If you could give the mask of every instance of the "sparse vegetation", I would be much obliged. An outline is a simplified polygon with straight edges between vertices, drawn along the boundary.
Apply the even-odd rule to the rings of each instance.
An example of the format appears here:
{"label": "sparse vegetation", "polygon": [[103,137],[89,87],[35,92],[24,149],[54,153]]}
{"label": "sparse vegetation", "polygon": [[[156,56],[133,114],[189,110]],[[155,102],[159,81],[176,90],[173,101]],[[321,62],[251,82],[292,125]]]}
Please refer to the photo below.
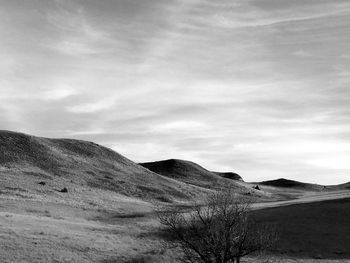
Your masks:
{"label": "sparse vegetation", "polygon": [[[249,212],[249,199],[259,196],[262,203],[256,207],[265,207],[274,205],[272,201],[300,198],[298,202],[322,200],[322,198],[338,198],[349,196],[350,192],[345,190],[350,184],[330,186],[319,192],[319,186],[301,187],[297,184],[283,184],[287,187],[241,182],[230,180],[217,173],[210,172],[191,162],[175,160],[170,162],[175,166],[165,167],[176,173],[162,176],[147,169],[104,147],[87,142],[62,139],[49,139],[3,131],[0,131],[0,195],[1,199],[0,232],[0,262],[47,262],[52,261],[89,262],[157,262],[178,263],[178,257],[182,255],[179,237],[164,226],[161,234],[153,216],[152,202],[160,202],[164,207],[183,206],[175,209],[176,220],[183,218],[188,224],[179,229],[185,233],[195,245],[204,245],[197,238],[201,235],[208,239],[215,236],[218,246],[203,246],[201,251],[213,257],[205,262],[223,262],[212,258],[223,250],[225,243],[223,239],[229,217],[220,220],[220,214],[207,213],[211,211],[231,211],[233,205],[223,209],[227,203],[213,202],[211,206],[198,206],[193,209],[193,202],[201,200],[223,184],[246,197],[236,204],[246,204]],[[234,221],[236,228],[228,237],[233,247],[230,251],[243,251],[252,252],[252,244],[258,244],[258,249],[265,249],[268,242],[261,244],[267,237],[259,234],[272,230],[261,225],[272,221],[281,225],[280,236],[277,249],[270,250],[266,255],[271,262],[308,262],[309,258],[318,259],[324,263],[333,258],[345,263],[350,259],[349,220],[349,202],[345,200],[324,203],[306,204],[244,213],[243,219]],[[253,255],[242,258],[244,262],[266,262],[263,255]],[[206,226],[197,219],[190,222],[191,216],[195,218],[198,211],[205,218]],[[164,240],[168,244],[177,244],[175,249],[165,249],[160,245]],[[248,236],[244,242],[238,242],[243,232]],[[243,244],[240,250],[234,248],[235,244]],[[164,211],[166,215],[174,215],[174,211]],[[68,193],[59,193],[66,186]],[[262,191],[253,189],[258,184]],[[228,195],[227,200],[237,197]],[[253,224],[252,218],[260,224]],[[208,225],[213,231],[207,231]],[[198,231],[197,237],[192,231]],[[280,206],[284,201],[275,204]],[[178,174],[184,177],[174,177]]]}
{"label": "sparse vegetation", "polygon": [[212,194],[203,205],[194,205],[193,211],[187,212],[180,208],[170,209],[158,209],[157,213],[160,223],[165,227],[165,231],[172,235],[174,239],[168,239],[168,243],[179,246],[183,252],[183,262],[197,263],[239,263],[241,258],[255,252],[260,252],[272,247],[276,240],[277,236],[274,228],[263,225],[255,225],[249,218],[249,213],[251,202],[249,199],[238,197],[230,191],[225,191]]}

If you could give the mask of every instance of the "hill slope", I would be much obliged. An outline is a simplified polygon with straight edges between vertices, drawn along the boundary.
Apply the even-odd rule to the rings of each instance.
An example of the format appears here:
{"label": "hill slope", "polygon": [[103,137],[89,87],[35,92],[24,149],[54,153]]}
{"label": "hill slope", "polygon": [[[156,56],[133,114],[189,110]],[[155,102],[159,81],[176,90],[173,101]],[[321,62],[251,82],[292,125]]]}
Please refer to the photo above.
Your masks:
{"label": "hill slope", "polygon": [[226,187],[237,189],[246,190],[246,187],[233,180],[224,177],[221,173],[217,173],[209,171],[197,164],[192,162],[183,160],[175,159],[171,159],[167,160],[153,162],[141,163],[141,165],[156,173],[193,185],[210,189],[218,189]]}
{"label": "hill slope", "polygon": [[214,173],[225,178],[232,179],[230,180],[244,181],[242,177],[239,174],[231,172],[212,172]]}
{"label": "hill slope", "polygon": [[324,186],[315,184],[304,183],[302,182],[281,178],[279,179],[266,181],[264,181],[257,184],[264,185],[277,187],[290,188],[298,188],[314,190],[319,190],[324,188]]}
{"label": "hill slope", "polygon": [[187,200],[206,191],[162,176],[152,172],[111,150],[91,142],[68,139],[48,139],[7,131],[0,131],[0,176],[1,184],[9,189],[17,189],[21,192],[41,193],[43,188],[48,189],[50,184],[53,193],[64,187],[78,189],[74,192],[85,191],[86,188],[100,189],[117,193],[132,197],[138,197],[144,199],[158,199],[163,200],[170,199]]}
{"label": "hill slope", "polygon": [[343,184],[333,185],[327,186],[328,189],[339,190],[346,190],[350,189],[350,182],[348,182]]}
{"label": "hill slope", "polygon": [[350,182],[347,183],[339,185],[341,186],[339,187],[341,187],[345,189],[350,189]]}

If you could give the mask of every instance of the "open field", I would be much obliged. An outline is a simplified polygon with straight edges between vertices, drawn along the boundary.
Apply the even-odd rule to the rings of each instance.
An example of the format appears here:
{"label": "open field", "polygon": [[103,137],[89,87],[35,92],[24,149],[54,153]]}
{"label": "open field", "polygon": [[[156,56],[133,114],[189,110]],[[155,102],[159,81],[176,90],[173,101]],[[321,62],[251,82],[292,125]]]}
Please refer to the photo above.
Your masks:
{"label": "open field", "polygon": [[[348,240],[345,235],[349,230],[349,205],[350,195],[347,184],[331,187],[301,185],[284,187],[267,185],[259,185],[260,190],[254,189],[257,185],[245,182],[231,173],[222,174],[211,172],[194,163],[181,160],[172,160],[164,166],[164,162],[154,163],[152,169],[162,173],[153,172],[140,165],[109,149],[89,142],[66,139],[49,139],[0,130],[0,263],[62,262],[85,263],[179,262],[177,258],[180,252],[175,249],[165,250],[162,246],[162,237],[154,233],[159,233],[159,224],[155,218],[153,210],[155,202],[160,202],[165,205],[177,205],[189,207],[196,201],[203,201],[208,194],[225,186],[229,188],[239,195],[255,199],[257,203],[253,206],[257,219],[261,221],[281,222],[283,241],[275,262],[298,262],[317,262],[349,262],[349,247],[345,245]],[[318,202],[333,199],[344,199],[341,201]],[[328,243],[333,243],[328,248],[324,248]],[[250,262],[257,262],[253,257]],[[343,240],[344,244],[337,246]]]}
{"label": "open field", "polygon": [[[177,250],[163,250],[159,236],[152,234],[158,231],[158,224],[148,204],[140,202],[135,199],[127,199],[114,195],[114,201],[109,200],[111,207],[120,205],[120,209],[104,209],[98,206],[94,207],[82,207],[71,204],[58,203],[57,201],[47,202],[34,201],[2,195],[0,211],[0,262],[101,262],[106,263],[129,262],[176,262]],[[281,238],[278,249],[274,251],[277,255],[276,262],[350,262],[349,248],[350,214],[350,198],[344,199],[290,205],[287,201],[282,207],[280,202],[275,203],[278,207],[274,208],[260,209],[253,211],[255,218],[260,222],[268,222],[280,224]],[[254,258],[247,262],[257,262]],[[129,213],[127,207],[131,207]]]}
{"label": "open field", "polygon": [[[143,237],[155,227],[155,221],[148,217],[148,212],[140,207],[138,213],[113,212],[96,209],[84,209],[63,204],[25,200],[7,200],[1,199],[0,222],[0,262],[4,263],[63,262],[85,263],[89,262],[127,262],[134,258],[145,257],[151,255],[158,254],[157,258],[161,260],[163,256],[157,240]],[[134,202],[129,202],[131,208]],[[116,202],[121,201],[116,198]]]}
{"label": "open field", "polygon": [[286,206],[253,211],[253,216],[256,221],[272,224],[276,224],[280,234],[280,239],[275,253],[300,258],[325,259],[348,259],[350,262],[350,198],[345,199],[341,199]]}

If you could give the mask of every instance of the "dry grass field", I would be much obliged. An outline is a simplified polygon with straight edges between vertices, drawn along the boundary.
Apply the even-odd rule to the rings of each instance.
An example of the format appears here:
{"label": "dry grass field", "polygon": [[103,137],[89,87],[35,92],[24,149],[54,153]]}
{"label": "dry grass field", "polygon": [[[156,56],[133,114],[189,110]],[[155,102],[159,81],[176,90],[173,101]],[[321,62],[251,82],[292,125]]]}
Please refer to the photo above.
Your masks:
{"label": "dry grass field", "polygon": [[350,260],[350,198],[325,201],[279,207],[253,211],[253,218],[258,222],[262,222],[277,225],[278,230],[280,237],[277,248],[274,252],[278,254],[285,255],[295,258],[325,259],[329,260],[336,259],[346,259]]}
{"label": "dry grass field", "polygon": [[[253,207],[260,210],[253,212],[258,220],[264,222],[275,222],[281,225],[282,238],[279,249],[273,259],[277,262],[349,262],[349,212],[349,199],[314,203],[309,203],[321,200],[350,197],[350,192],[346,189],[346,185],[325,190],[319,188],[305,189],[291,187],[285,188],[262,184],[260,191],[252,188],[256,185],[237,180],[224,178],[190,162],[176,160],[174,171],[183,174],[164,175],[153,172],[104,147],[88,142],[63,139],[48,139],[10,132],[0,132],[0,262],[8,263],[57,262],[87,263],[178,262],[179,251],[175,249],[167,250],[162,246],[162,237],[158,235],[159,224],[154,215],[153,209],[156,202],[160,202],[166,205],[190,205],[195,201],[200,200],[223,184],[232,188],[237,194],[255,198],[259,202]],[[257,258],[248,258],[246,262],[257,262]],[[261,209],[274,206],[280,208],[269,209]],[[212,180],[218,183],[210,187]]]}

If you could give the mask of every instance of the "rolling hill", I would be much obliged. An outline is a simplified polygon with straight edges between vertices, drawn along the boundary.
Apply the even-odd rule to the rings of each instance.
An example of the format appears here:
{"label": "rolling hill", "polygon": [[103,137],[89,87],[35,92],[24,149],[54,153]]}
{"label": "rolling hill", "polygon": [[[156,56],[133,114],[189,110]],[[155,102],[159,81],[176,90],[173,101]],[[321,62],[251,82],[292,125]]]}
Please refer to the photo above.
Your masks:
{"label": "rolling hill", "polygon": [[189,200],[197,196],[204,194],[207,190],[180,182],[153,172],[135,163],[112,150],[91,142],[68,139],[52,139],[37,137],[9,131],[0,131],[0,191],[4,192],[15,189],[18,195],[40,196],[44,194],[56,195],[62,188],[67,188],[68,192],[72,193],[73,189],[76,194],[98,189],[112,192],[135,198],[140,198],[144,200],[161,200],[165,201],[180,200]]}
{"label": "rolling hill", "polygon": [[239,174],[231,172],[212,172],[214,173],[225,178],[232,179],[230,180],[244,181],[242,177]]}
{"label": "rolling hill", "polygon": [[[254,185],[242,181],[234,173],[221,173],[211,172],[192,162],[175,159],[139,165],[110,149],[91,142],[68,139],[50,139],[7,131],[0,131],[0,200],[1,204],[0,219],[0,262],[90,262],[154,262],[172,262],[178,255],[178,250],[166,252],[158,238],[158,225],[155,220],[154,205],[158,201],[168,202],[170,205],[191,206],[193,201],[201,201],[214,190],[228,187],[248,196],[260,196],[261,207],[286,204],[288,198],[301,196],[305,193],[312,192],[306,189],[292,187],[305,187],[306,184],[281,180],[273,183],[279,187],[263,186],[261,191],[253,189]],[[288,232],[290,225],[285,218],[294,220],[286,208],[275,214],[261,213],[262,217],[269,216],[284,223]],[[331,191],[320,191],[316,195],[306,196],[304,200],[315,200],[324,194],[328,195]],[[332,220],[332,213],[323,213],[323,209],[317,209],[324,215]],[[320,222],[315,211],[315,217],[308,219]],[[343,190],[338,194],[341,198],[347,191]],[[304,213],[299,213],[301,220],[304,220]],[[289,243],[285,243],[286,250],[290,250]],[[342,215],[340,224],[346,221]],[[331,252],[343,252],[332,248]],[[291,185],[290,189],[280,188]],[[283,200],[274,204],[273,200]],[[283,212],[283,218],[278,216]],[[289,232],[285,235],[289,239]]]}
{"label": "rolling hill", "polygon": [[[170,159],[166,160],[158,161],[154,162],[140,163],[144,167],[154,172],[170,178],[171,178],[193,185],[205,188],[212,189],[219,189],[227,187],[234,189],[247,190],[247,187],[240,184],[232,178],[233,173],[218,173],[209,171],[197,164],[189,161],[176,159]],[[235,175],[234,178],[238,178]]]}
{"label": "rolling hill", "polygon": [[343,184],[333,185],[327,186],[328,189],[341,190],[350,190],[350,182],[348,182]]}
{"label": "rolling hill", "polygon": [[350,182],[347,183],[339,185],[341,186],[339,187],[341,187],[345,189],[350,189]]}
{"label": "rolling hill", "polygon": [[320,190],[324,188],[324,186],[315,184],[305,183],[297,181],[287,179],[283,178],[280,178],[280,179],[265,181],[256,184],[263,185],[276,187],[289,188],[295,188],[313,190]]}

